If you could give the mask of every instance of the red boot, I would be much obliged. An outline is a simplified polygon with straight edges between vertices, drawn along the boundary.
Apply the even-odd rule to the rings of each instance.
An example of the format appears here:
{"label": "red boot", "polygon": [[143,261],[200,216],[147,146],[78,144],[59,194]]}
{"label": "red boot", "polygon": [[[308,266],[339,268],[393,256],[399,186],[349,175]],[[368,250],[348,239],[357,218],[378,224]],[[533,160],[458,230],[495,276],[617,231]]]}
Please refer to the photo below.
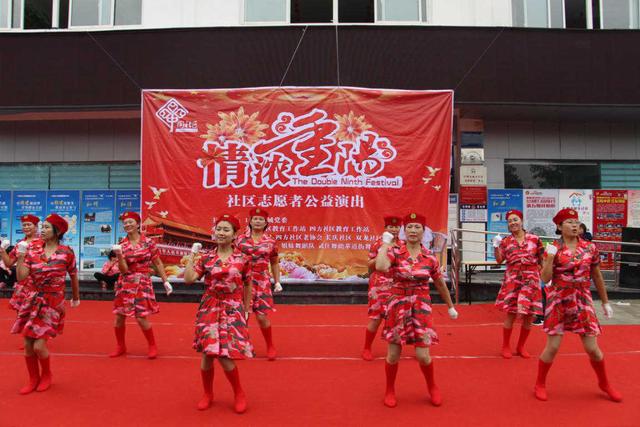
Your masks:
{"label": "red boot", "polygon": [[552,365],[552,363],[547,363],[539,359],[538,368],[537,380],[534,388],[535,396],[538,400],[547,401],[546,383],[546,379],[548,372]]}
{"label": "red boot", "polygon": [[516,349],[516,354],[517,354],[523,358],[527,359],[530,358],[530,354],[524,349],[524,346],[530,333],[530,329],[525,329],[527,328],[522,327],[520,331],[520,335],[518,341]]}
{"label": "red boot", "polygon": [[147,340],[148,344],[148,358],[150,359],[154,359],[157,357],[158,353],[153,331],[152,327],[150,327],[150,328],[146,330],[142,330],[144,335]]}
{"label": "red boot", "polygon": [[612,400],[616,402],[621,402],[623,398],[621,394],[611,386],[608,380],[606,372],[604,363],[604,359],[598,361],[589,360],[592,366],[597,375],[598,379],[598,384],[601,390],[605,392],[609,397]]}
{"label": "red boot", "polygon": [[266,343],[267,347],[267,357],[269,361],[272,361],[276,359],[276,352],[275,348],[273,344],[272,335],[272,330],[271,326],[264,328],[260,328]]}
{"label": "red boot", "polygon": [[394,364],[389,364],[386,360],[385,362],[386,386],[384,401],[385,406],[392,408],[397,407],[397,402],[395,394],[395,381],[398,369],[398,363]]}
{"label": "red boot", "polygon": [[204,394],[197,406],[197,410],[204,410],[208,409],[211,405],[213,400],[213,389],[214,369],[213,364],[210,370],[201,370],[201,378],[204,391]]}
{"label": "red boot", "polygon": [[431,403],[435,406],[440,406],[442,403],[442,399],[439,388],[435,383],[434,376],[433,359],[430,364],[426,365],[419,364],[421,370],[424,376],[427,383],[428,388],[430,395],[430,399]]}
{"label": "red boot", "polygon": [[510,329],[506,328],[503,327],[503,343],[502,347],[501,354],[503,358],[508,359],[512,358],[512,353],[510,349],[510,339],[512,331],[511,327]]}
{"label": "red boot", "polygon": [[230,371],[224,371],[225,374],[233,389],[234,395],[234,409],[236,413],[241,414],[245,412],[247,408],[247,403],[246,396],[240,384],[239,375],[237,367],[234,367],[234,369]]}
{"label": "red boot", "polygon": [[117,343],[117,347],[113,352],[109,354],[109,357],[117,357],[126,354],[125,336],[126,328],[124,325],[121,327],[114,327],[114,330]]}
{"label": "red boot", "polygon": [[41,369],[41,374],[40,381],[35,391],[42,392],[48,390],[51,385],[52,379],[50,368],[50,356],[45,358],[39,358],[40,365]]}
{"label": "red boot", "polygon": [[37,387],[40,380],[38,360],[36,356],[25,356],[25,360],[27,368],[29,375],[29,380],[28,384],[21,388],[19,391],[20,394],[28,394],[34,391]]}
{"label": "red boot", "polygon": [[367,329],[366,328],[365,335],[365,341],[364,348],[362,352],[362,358],[366,361],[371,361],[374,359],[372,354],[371,347],[376,335],[376,331],[372,332]]}

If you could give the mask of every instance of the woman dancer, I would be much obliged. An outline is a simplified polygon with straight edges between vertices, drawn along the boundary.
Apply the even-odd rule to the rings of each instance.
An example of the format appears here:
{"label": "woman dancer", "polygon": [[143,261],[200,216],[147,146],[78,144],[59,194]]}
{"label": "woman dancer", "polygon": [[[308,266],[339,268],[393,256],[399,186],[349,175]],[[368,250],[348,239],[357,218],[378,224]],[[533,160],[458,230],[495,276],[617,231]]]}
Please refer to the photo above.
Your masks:
{"label": "woman dancer", "polygon": [[578,214],[574,209],[561,209],[554,217],[553,221],[557,227],[556,233],[562,235],[559,240],[547,245],[541,275],[544,282],[553,281],[544,288],[547,293],[547,302],[543,329],[547,336],[546,346],[539,359],[537,380],[534,388],[536,399],[547,401],[546,376],[559,349],[565,332],[574,332],[580,336],[584,349],[597,376],[600,389],[606,393],[612,401],[618,402],[622,401],[622,395],[610,385],[606,373],[603,354],[597,343],[597,336],[602,332],[596,314],[590,290],[591,280],[595,283],[602,305],[603,311],[606,318],[612,317],[613,313],[599,266],[600,261],[599,252],[594,244],[580,238]]}
{"label": "woman dancer", "polygon": [[[368,264],[370,273],[369,280],[368,303],[368,313],[369,321],[366,328],[364,348],[362,352],[362,358],[367,361],[373,360],[371,348],[379,326],[385,316],[387,301],[390,295],[390,290],[392,283],[391,277],[389,273],[380,272],[375,270],[375,260],[379,249],[383,243],[381,238],[370,247]],[[399,246],[405,243],[398,238],[402,223],[402,219],[397,216],[384,216],[384,231],[392,234],[394,246]]]}
{"label": "woman dancer", "polygon": [[540,266],[544,249],[541,241],[538,236],[526,232],[523,227],[523,213],[518,210],[509,210],[506,216],[510,233],[512,234],[503,239],[499,234],[492,239],[496,262],[500,264],[505,261],[507,265],[502,286],[500,290],[495,304],[498,309],[506,313],[503,329],[502,357],[508,359],[512,357],[510,345],[510,339],[514,321],[518,315],[522,315],[522,325],[515,353],[523,358],[529,358],[530,354],[523,348],[530,333],[533,317],[542,314],[542,293],[540,285]]}
{"label": "woman dancer", "polygon": [[138,213],[129,211],[122,214],[120,219],[127,234],[118,245],[114,245],[112,249],[117,256],[120,275],[115,286],[114,310],[115,320],[114,328],[117,344],[115,351],[109,354],[109,357],[117,357],[126,354],[125,335],[126,330],[125,317],[135,317],[148,343],[148,359],[156,359],[158,352],[152,327],[146,316],[159,312],[151,279],[151,263],[155,266],[162,279],[166,294],[170,295],[173,289],[167,278],[164,267],[155,244],[152,240],[140,233],[140,223],[141,219]]}
{"label": "woman dancer", "polygon": [[426,222],[425,216],[415,213],[411,213],[404,218],[406,244],[402,246],[393,246],[394,236],[388,232],[383,233],[381,246],[376,257],[376,270],[390,273],[393,281],[382,336],[389,343],[385,366],[386,382],[385,405],[392,408],[398,404],[395,395],[395,382],[402,345],[415,345],[416,357],[427,384],[431,403],[435,406],[441,405],[442,401],[439,389],[435,382],[433,364],[428,347],[438,342],[438,337],[433,325],[431,302],[429,291],[429,280],[432,279],[441,297],[447,303],[449,316],[453,319],[457,318],[458,314],[454,307],[441,273],[439,263],[433,254],[421,244]]}
{"label": "woman dancer", "polygon": [[240,383],[238,369],[234,360],[253,356],[253,349],[249,339],[247,321],[251,307],[251,294],[250,267],[248,258],[233,245],[240,225],[236,217],[226,214],[216,220],[214,233],[217,246],[210,252],[204,254],[194,266],[194,258],[203,246],[199,243],[194,243],[191,256],[187,262],[184,275],[185,283],[190,284],[204,276],[206,289],[197,312],[195,336],[193,346],[196,351],[202,353],[201,366],[201,377],[204,390],[204,394],[197,407],[200,411],[210,407],[213,399],[214,358],[217,358],[234,391],[234,410],[238,413],[244,413],[247,408],[247,400]]}
{"label": "woman dancer", "polygon": [[277,245],[275,239],[264,231],[268,228],[268,212],[260,208],[253,208],[249,214],[249,226],[246,233],[238,237],[236,245],[241,252],[248,256],[250,263],[250,276],[252,292],[252,310],[256,317],[267,346],[267,359],[273,361],[276,357],[276,350],[273,344],[271,323],[268,317],[269,312],[275,311],[269,271],[270,266],[274,281],[274,292],[280,292],[282,288],[280,282],[280,272]]}
{"label": "woman dancer", "polygon": [[50,387],[52,380],[50,365],[50,356],[47,346],[47,339],[55,337],[63,332],[65,313],[64,299],[65,295],[65,278],[68,273],[71,281],[72,293],[71,307],[76,307],[80,304],[79,295],[79,285],[74,252],[71,248],[60,243],[68,227],[67,221],[56,214],[49,214],[42,225],[42,241],[35,243],[20,242],[17,246],[17,278],[22,281],[30,277],[30,285],[18,312],[18,317],[12,328],[12,333],[20,333],[24,336],[25,358],[30,381],[20,390],[20,394],[28,394],[35,390],[40,392],[45,391]]}

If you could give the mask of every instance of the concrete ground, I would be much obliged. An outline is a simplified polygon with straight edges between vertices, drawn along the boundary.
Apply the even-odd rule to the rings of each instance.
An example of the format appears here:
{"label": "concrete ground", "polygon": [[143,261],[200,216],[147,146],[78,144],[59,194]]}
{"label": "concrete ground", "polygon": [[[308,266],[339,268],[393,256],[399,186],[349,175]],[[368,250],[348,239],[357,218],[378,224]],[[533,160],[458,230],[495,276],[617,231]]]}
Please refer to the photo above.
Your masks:
{"label": "concrete ground", "polygon": [[595,303],[598,317],[602,325],[640,325],[640,300],[618,300],[612,299],[610,302],[614,311],[614,315],[612,319],[605,319],[603,315],[602,316],[601,306],[597,300]]}

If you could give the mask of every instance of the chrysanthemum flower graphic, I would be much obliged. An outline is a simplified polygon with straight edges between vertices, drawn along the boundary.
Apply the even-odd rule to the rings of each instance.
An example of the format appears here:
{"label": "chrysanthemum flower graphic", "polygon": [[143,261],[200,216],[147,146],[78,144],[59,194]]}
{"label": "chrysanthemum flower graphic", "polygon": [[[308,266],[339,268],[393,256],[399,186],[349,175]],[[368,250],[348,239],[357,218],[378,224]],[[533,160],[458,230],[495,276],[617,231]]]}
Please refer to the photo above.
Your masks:
{"label": "chrysanthemum flower graphic", "polygon": [[348,114],[342,115],[335,114],[334,117],[338,122],[339,128],[336,134],[336,139],[344,141],[354,141],[364,132],[372,127],[372,126],[365,121],[364,115],[356,116],[352,110]]}
{"label": "chrysanthemum flower graphic", "polygon": [[264,130],[268,128],[268,125],[257,120],[258,112],[248,115],[244,112],[244,108],[240,107],[237,111],[228,113],[219,112],[218,115],[221,119],[218,125],[222,128],[227,128],[233,132],[233,137],[226,138],[252,145],[256,143],[265,136]]}
{"label": "chrysanthemum flower graphic", "polygon": [[222,122],[215,125],[207,124],[207,134],[201,135],[201,137],[209,141],[214,141],[223,144],[228,140],[234,140],[235,136],[234,129],[222,125]]}

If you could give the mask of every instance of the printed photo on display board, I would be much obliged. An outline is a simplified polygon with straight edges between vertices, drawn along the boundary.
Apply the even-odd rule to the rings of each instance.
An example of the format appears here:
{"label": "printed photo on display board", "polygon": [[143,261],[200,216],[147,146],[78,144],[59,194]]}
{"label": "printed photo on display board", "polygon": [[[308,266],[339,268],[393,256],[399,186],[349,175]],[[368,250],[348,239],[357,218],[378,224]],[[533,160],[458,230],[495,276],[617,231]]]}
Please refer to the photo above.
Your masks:
{"label": "printed photo on display board", "polygon": [[82,236],[81,249],[82,253],[81,268],[85,271],[99,271],[104,263],[108,258],[108,253],[114,241],[115,197],[115,191],[109,190],[97,190],[95,191],[83,191],[82,196],[82,210],[81,214],[82,224]]}
{"label": "printed photo on display board", "polygon": [[426,215],[433,247],[445,263],[453,94],[449,91],[406,91],[335,87],[319,88],[284,87],[218,90],[143,90],[142,161],[142,215],[146,233],[160,243],[163,260],[181,274],[185,256],[194,240],[210,245],[213,220],[225,212],[235,215],[246,225],[249,210],[259,206],[270,213],[269,232],[279,241],[281,271],[284,279],[360,281],[368,277],[367,252],[383,231],[383,216],[393,214],[402,216],[412,211]]}

